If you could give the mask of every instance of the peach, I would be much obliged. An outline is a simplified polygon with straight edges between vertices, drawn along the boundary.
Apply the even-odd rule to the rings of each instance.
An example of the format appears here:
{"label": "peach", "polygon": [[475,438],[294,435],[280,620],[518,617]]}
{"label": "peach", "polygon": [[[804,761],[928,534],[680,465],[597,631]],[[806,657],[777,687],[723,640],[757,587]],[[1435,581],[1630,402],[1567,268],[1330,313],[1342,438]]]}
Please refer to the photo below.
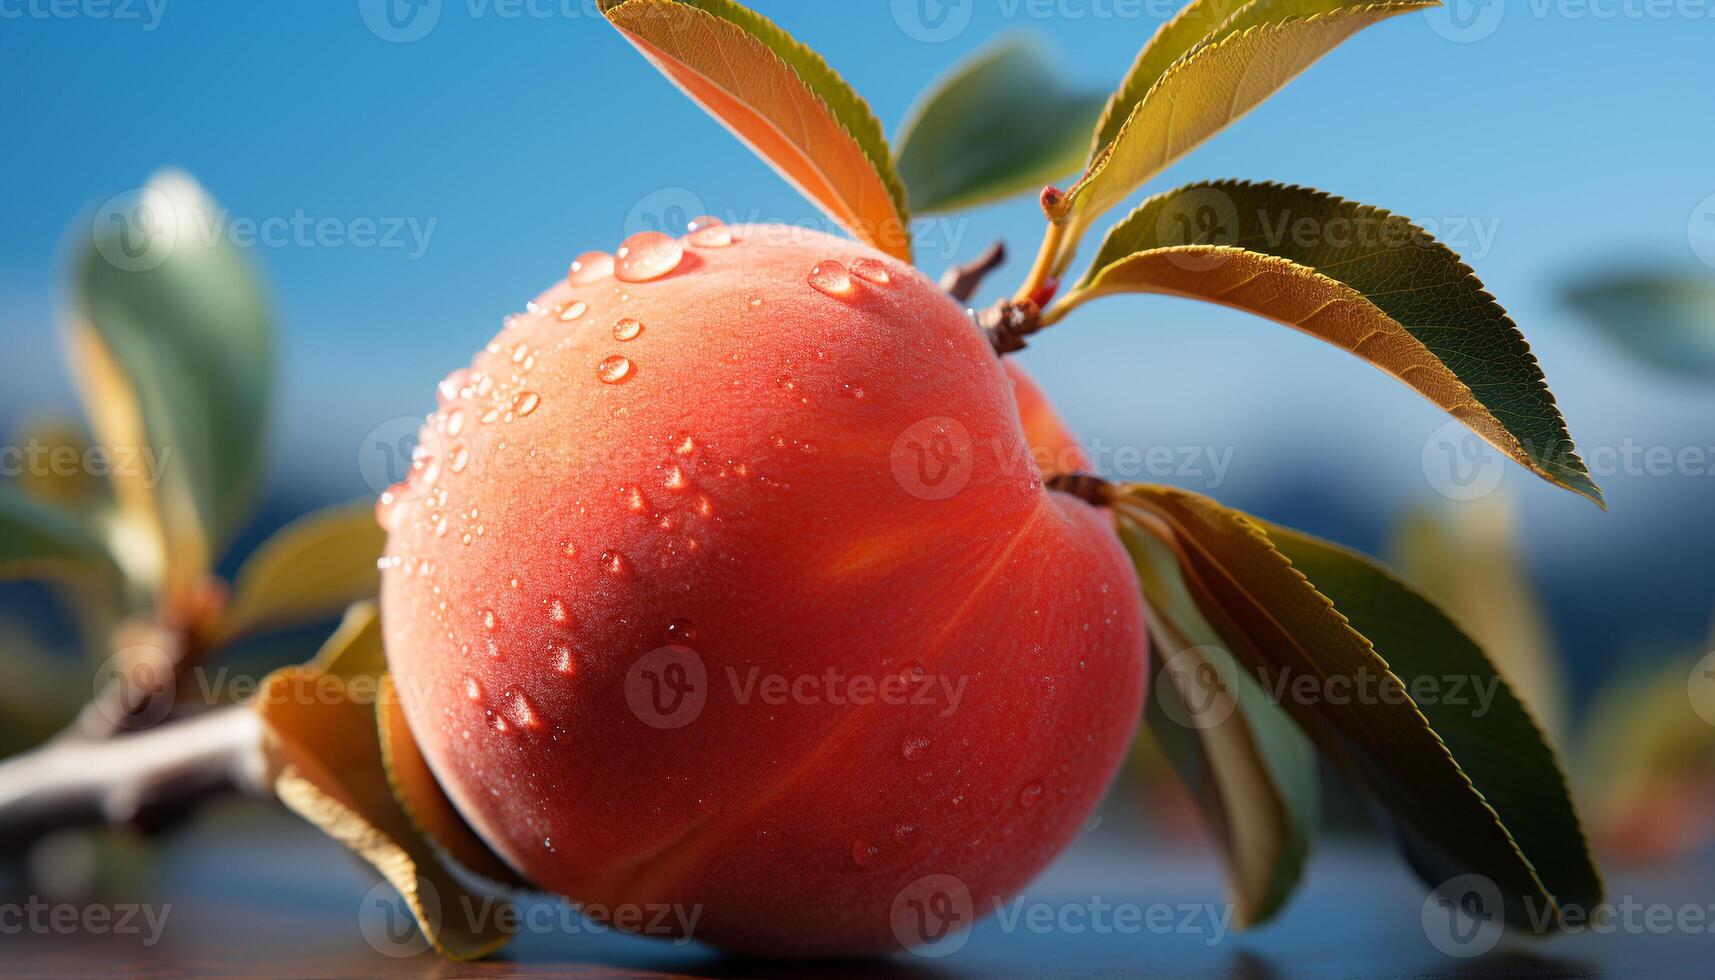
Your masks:
{"label": "peach", "polygon": [[917,271],[858,244],[795,228],[750,226],[630,242],[610,276],[604,256],[589,255],[444,384],[410,480],[386,494],[377,512],[391,531],[381,590],[387,648],[411,728],[435,774],[474,829],[522,876],[639,932],[678,931],[738,952],[808,956],[885,952],[966,924],[1020,889],[1080,831],[1114,775],[1141,716],[1147,639],[1135,575],[1104,511],[1044,487],[1025,429],[1058,460],[1078,460],[1076,445],[1029,379],[1007,371],[965,313]]}

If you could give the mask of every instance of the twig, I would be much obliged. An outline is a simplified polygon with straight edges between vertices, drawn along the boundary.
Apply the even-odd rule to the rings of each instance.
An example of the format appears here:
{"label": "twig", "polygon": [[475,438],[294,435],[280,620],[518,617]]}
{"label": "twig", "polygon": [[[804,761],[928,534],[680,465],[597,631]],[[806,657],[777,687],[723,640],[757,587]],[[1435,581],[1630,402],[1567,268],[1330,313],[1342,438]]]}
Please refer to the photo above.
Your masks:
{"label": "twig", "polygon": [[972,262],[951,267],[944,272],[938,285],[958,303],[968,303],[987,276],[1006,261],[1006,249],[1003,241],[996,241]]}
{"label": "twig", "polygon": [[0,762],[0,850],[18,850],[48,833],[69,826],[91,823],[147,825],[184,812],[189,806],[212,796],[233,792],[259,794],[265,791],[261,720],[254,710],[242,705],[224,707],[142,732],[102,739],[60,738]]}

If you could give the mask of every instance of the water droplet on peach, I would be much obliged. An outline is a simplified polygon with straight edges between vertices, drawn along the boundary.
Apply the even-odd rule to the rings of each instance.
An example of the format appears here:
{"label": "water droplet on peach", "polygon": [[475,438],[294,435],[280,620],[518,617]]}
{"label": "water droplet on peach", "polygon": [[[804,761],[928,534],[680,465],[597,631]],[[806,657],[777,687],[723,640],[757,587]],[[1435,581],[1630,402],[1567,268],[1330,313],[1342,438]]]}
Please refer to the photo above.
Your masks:
{"label": "water droplet on peach", "polygon": [[902,746],[902,754],[907,761],[919,761],[926,756],[930,741],[927,737],[918,735],[906,737]]}
{"label": "water droplet on peach", "polygon": [[588,305],[584,300],[574,300],[561,308],[556,317],[561,322],[571,322],[581,317],[587,311]]}
{"label": "water droplet on peach", "polygon": [[688,226],[688,241],[695,246],[705,248],[720,248],[729,246],[734,242],[731,230],[720,218],[704,215],[693,219]]}
{"label": "water droplet on peach", "polygon": [[513,721],[522,729],[532,730],[539,729],[542,724],[540,717],[533,705],[526,696],[521,693],[515,695],[512,700],[510,713]]}
{"label": "water droplet on peach", "polygon": [[1041,800],[1043,793],[1043,784],[1039,781],[1033,781],[1024,787],[1019,794],[1018,801],[1020,806],[1027,809],[1035,806]]}
{"label": "water droplet on peach", "polygon": [[668,274],[678,267],[683,258],[683,247],[678,240],[661,232],[645,231],[631,236],[620,247],[614,255],[614,275],[619,281],[630,283],[647,282]]}
{"label": "water droplet on peach", "polygon": [[581,286],[589,285],[607,278],[614,274],[615,263],[613,255],[599,251],[591,251],[580,254],[571,264],[568,275],[568,280],[572,285]]}
{"label": "water droplet on peach", "polygon": [[827,260],[817,263],[810,271],[806,280],[812,287],[829,296],[842,297],[849,295],[852,291],[851,275],[844,265],[836,261]]}
{"label": "water droplet on peach", "polygon": [[469,453],[466,447],[461,444],[453,447],[449,455],[448,469],[455,474],[461,473],[467,468],[469,461]]}
{"label": "water droplet on peach", "polygon": [[619,578],[628,578],[631,574],[631,564],[626,555],[618,551],[611,550],[603,552],[600,558],[602,566],[609,574]]}
{"label": "water droplet on peach", "polygon": [[681,491],[689,487],[689,481],[682,469],[676,465],[670,465],[663,481],[663,486],[670,491]]}
{"label": "water droplet on peach", "polygon": [[890,283],[891,277],[887,266],[879,260],[870,258],[860,258],[853,261],[850,267],[850,271],[852,275],[876,285],[886,285]]}
{"label": "water droplet on peach", "polygon": [[852,848],[852,856],[854,863],[861,867],[865,867],[871,864],[879,852],[877,847],[861,839],[854,841]]}
{"label": "water droplet on peach", "polygon": [[696,639],[697,631],[694,625],[689,620],[680,618],[670,621],[665,630],[665,637],[667,642],[671,644],[688,645]]}
{"label": "water droplet on peach", "polygon": [[628,317],[617,321],[614,327],[614,337],[620,341],[629,341],[638,337],[643,331],[643,325],[640,321]]}
{"label": "water droplet on peach", "polygon": [[469,387],[471,372],[469,368],[458,368],[447,375],[437,384],[437,398],[442,406],[459,398],[464,390]]}
{"label": "water droplet on peach", "polygon": [[569,620],[569,614],[564,601],[558,598],[551,598],[548,604],[550,621],[561,625]]}
{"label": "water droplet on peach", "polygon": [[598,365],[597,371],[598,377],[602,382],[609,384],[619,384],[628,380],[634,373],[635,368],[633,362],[621,355],[610,355],[602,360]]}
{"label": "water droplet on peach", "polygon": [[481,620],[484,628],[489,631],[494,631],[497,627],[497,619],[493,609],[484,609],[481,613]]}
{"label": "water droplet on peach", "polygon": [[527,416],[539,406],[541,399],[537,393],[532,391],[520,391],[514,397],[511,403],[512,411],[519,417]]}
{"label": "water droplet on peach", "polygon": [[473,677],[466,680],[465,691],[467,699],[473,702],[478,702],[482,699],[483,691],[479,681]]}

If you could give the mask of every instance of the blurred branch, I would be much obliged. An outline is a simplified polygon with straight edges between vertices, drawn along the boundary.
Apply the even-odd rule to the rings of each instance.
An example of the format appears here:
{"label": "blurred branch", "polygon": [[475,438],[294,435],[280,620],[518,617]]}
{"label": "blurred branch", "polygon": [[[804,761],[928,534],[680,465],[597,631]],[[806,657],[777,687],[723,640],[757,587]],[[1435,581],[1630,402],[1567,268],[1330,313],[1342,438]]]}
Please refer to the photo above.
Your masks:
{"label": "blurred branch", "polygon": [[210,796],[233,792],[260,794],[265,790],[261,721],[249,706],[229,706],[139,733],[98,740],[61,736],[41,747],[0,762],[0,850],[17,850],[50,832],[83,823],[136,824],[149,828],[169,821]]}

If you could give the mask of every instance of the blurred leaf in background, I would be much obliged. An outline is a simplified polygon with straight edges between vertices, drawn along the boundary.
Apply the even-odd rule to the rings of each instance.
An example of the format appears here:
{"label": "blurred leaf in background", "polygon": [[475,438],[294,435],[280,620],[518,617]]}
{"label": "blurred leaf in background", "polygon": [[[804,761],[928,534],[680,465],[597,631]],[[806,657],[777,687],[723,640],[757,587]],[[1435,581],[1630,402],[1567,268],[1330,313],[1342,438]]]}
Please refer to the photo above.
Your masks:
{"label": "blurred leaf in background", "polygon": [[1649,274],[1595,280],[1567,290],[1567,301],[1621,349],[1643,363],[1661,370],[1707,381],[1715,379],[1715,280],[1685,276]]}

